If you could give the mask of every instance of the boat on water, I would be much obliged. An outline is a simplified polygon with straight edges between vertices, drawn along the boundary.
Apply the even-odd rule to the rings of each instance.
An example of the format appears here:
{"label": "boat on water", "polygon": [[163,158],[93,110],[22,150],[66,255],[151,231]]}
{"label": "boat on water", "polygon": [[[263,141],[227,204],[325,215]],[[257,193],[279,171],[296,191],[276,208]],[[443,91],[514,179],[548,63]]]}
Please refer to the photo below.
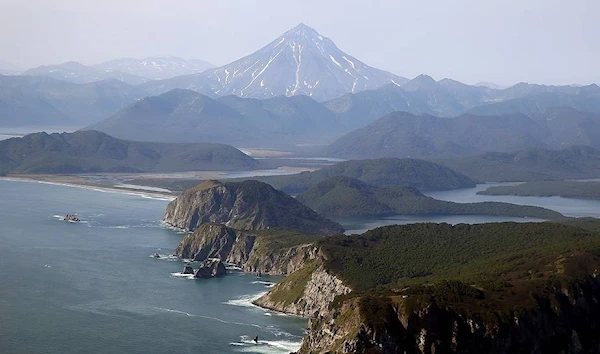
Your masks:
{"label": "boat on water", "polygon": [[77,216],[76,214],[68,214],[62,219],[65,221],[73,223],[76,223],[81,221]]}

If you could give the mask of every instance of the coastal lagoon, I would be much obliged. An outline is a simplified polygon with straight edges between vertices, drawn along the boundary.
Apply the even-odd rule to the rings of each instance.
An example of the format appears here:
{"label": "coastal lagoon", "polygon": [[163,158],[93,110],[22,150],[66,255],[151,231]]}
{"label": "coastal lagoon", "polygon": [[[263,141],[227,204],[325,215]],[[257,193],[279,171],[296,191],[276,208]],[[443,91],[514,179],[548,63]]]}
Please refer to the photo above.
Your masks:
{"label": "coastal lagoon", "polygon": [[[558,197],[533,197],[480,195],[476,193],[493,186],[514,185],[520,183],[490,183],[486,184],[480,184],[472,188],[443,191],[435,191],[425,192],[426,195],[436,199],[460,203],[467,203],[491,201],[543,207],[557,211],[568,217],[589,217],[600,218],[600,201],[592,200],[573,199]],[[346,228],[346,234],[355,234],[362,233],[370,229],[381,226],[400,224],[420,223],[424,222],[458,224],[463,223],[474,224],[494,222],[539,222],[544,220],[529,218],[475,215],[396,215],[384,217],[346,217],[334,218]]]}
{"label": "coastal lagoon", "polygon": [[557,197],[502,196],[482,195],[477,195],[477,192],[485,190],[490,187],[499,186],[515,185],[520,183],[489,183],[487,184],[480,184],[473,188],[461,189],[446,191],[429,192],[424,194],[437,199],[462,203],[490,201],[504,202],[523,205],[529,205],[543,207],[557,211],[568,217],[591,217],[600,218],[600,201],[596,200],[588,200]]}

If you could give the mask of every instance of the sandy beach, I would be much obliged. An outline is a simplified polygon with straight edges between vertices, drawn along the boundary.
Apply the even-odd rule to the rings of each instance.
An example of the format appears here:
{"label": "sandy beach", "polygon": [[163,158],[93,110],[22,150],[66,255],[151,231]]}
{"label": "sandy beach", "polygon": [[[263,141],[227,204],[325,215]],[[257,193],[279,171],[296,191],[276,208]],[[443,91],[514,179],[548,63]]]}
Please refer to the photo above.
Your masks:
{"label": "sandy beach", "polygon": [[11,175],[6,177],[0,177],[0,180],[50,184],[74,187],[95,190],[136,195],[159,199],[172,200],[176,198],[177,194],[173,192],[163,189],[128,184],[118,185],[120,184],[113,185],[94,183],[89,179],[81,176],[65,175]]}

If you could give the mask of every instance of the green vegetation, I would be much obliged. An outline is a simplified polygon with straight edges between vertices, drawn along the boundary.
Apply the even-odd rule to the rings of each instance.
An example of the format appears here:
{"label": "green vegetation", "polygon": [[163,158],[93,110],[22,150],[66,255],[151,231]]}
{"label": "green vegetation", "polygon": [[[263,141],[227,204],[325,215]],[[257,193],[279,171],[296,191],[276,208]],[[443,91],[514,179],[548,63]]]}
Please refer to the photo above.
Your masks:
{"label": "green vegetation", "polygon": [[[405,287],[452,281],[460,281],[466,284],[476,284],[477,288],[497,288],[514,282],[548,280],[558,275],[572,275],[583,269],[591,271],[597,265],[600,254],[600,235],[573,226],[554,223],[499,223],[478,225],[419,224],[381,227],[357,236],[335,236],[322,239],[318,243],[325,255],[326,267],[336,274],[357,292],[367,292],[383,287],[396,291]],[[587,263],[569,262],[577,257],[587,259]]]}
{"label": "green vegetation", "polygon": [[584,146],[574,146],[560,150],[531,149],[513,153],[487,153],[479,156],[442,160],[436,162],[479,181],[496,182],[513,182],[546,181],[574,179],[588,179],[600,177],[600,150]]}
{"label": "green vegetation", "polygon": [[320,266],[320,262],[314,260],[306,263],[302,268],[288,276],[274,288],[270,292],[270,300],[276,304],[282,304],[284,308],[289,305],[297,302],[302,298],[307,284],[311,278],[314,271]]}
{"label": "green vegetation", "polygon": [[600,182],[587,182],[565,181],[541,181],[539,182],[529,182],[514,186],[500,186],[490,187],[483,191],[476,193],[484,195],[507,195],[530,196],[538,196],[542,197],[553,196],[558,196],[567,198],[586,199],[591,199],[600,200]]}
{"label": "green vegetation", "polygon": [[560,213],[540,207],[516,205],[507,203],[490,202],[472,203],[464,204],[438,200],[428,197],[411,187],[374,187],[353,178],[337,176],[317,184],[312,187],[306,192],[296,197],[299,201],[321,214],[331,216],[380,216],[396,214],[409,215],[484,215],[530,217],[544,219],[553,219],[563,217]]}
{"label": "green vegetation", "polygon": [[108,172],[164,172],[206,170],[248,170],[258,167],[257,161],[228,145],[200,143],[188,144],[170,144],[128,141],[116,139],[106,134],[94,131],[79,131],[74,133],[51,134],[41,133],[30,134],[22,138],[16,138],[0,141],[0,173],[39,173],[62,174]]}
{"label": "green vegetation", "polygon": [[193,230],[203,224],[213,222],[221,223],[238,230],[292,229],[310,234],[323,235],[340,234],[344,232],[344,228],[339,224],[323,217],[284,192],[277,190],[265,183],[251,180],[240,182],[223,182],[208,180],[195,187],[185,191],[169,204],[166,212],[165,221],[171,225],[189,230]]}
{"label": "green vegetation", "polygon": [[256,232],[257,238],[253,252],[253,256],[256,257],[272,256],[297,246],[313,243],[323,237],[321,236],[304,234],[298,231],[292,230],[260,230]]}
{"label": "green vegetation", "polygon": [[[229,179],[229,181],[257,180],[271,185],[275,188],[294,195],[306,192],[310,187],[336,176],[343,176],[357,179],[370,185],[383,187],[398,186],[406,186],[416,188],[420,190],[447,190],[474,187],[476,182],[469,178],[443,166],[428,161],[413,159],[391,159],[360,160],[340,162],[312,172],[304,172],[292,175],[274,176],[265,176],[246,178]],[[128,183],[166,188],[173,191],[181,191],[195,186],[201,181],[170,178],[140,178],[128,181]]]}
{"label": "green vegetation", "polygon": [[[337,176],[324,181],[313,186],[307,191],[300,195],[296,199],[319,213],[324,215],[339,216],[362,216],[371,215],[376,216],[387,215],[391,215],[396,213],[395,209],[377,199],[381,198],[379,191],[385,190],[379,188],[370,186],[358,180],[347,177]],[[415,195],[422,195],[413,188],[407,187],[403,190],[410,191]]]}
{"label": "green vegetation", "polygon": [[394,186],[408,186],[423,190],[448,190],[462,188],[475,187],[475,182],[469,178],[452,170],[437,164],[422,160],[404,158],[406,159],[384,158],[385,159],[362,160],[354,160],[342,162],[311,172],[305,172],[293,175],[260,177],[252,178],[272,185],[275,189],[279,189],[291,194],[298,194],[304,192],[314,185],[336,176],[343,176],[353,178],[372,185],[381,187]]}

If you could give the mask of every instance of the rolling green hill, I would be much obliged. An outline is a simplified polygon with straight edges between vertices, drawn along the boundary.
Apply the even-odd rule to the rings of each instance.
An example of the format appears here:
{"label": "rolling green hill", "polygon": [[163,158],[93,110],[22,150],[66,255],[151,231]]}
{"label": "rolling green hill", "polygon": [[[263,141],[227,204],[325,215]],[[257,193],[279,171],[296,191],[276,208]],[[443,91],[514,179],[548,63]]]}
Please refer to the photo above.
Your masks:
{"label": "rolling green hill", "polygon": [[103,133],[92,131],[81,131],[73,133],[37,133],[28,135],[22,138],[16,138],[0,141],[0,173],[40,173],[59,174],[105,172],[164,172],[206,170],[246,170],[256,168],[258,164],[254,159],[229,145],[203,143],[189,144],[173,144],[134,142],[117,139]]}
{"label": "rolling green hill", "polygon": [[270,184],[276,188],[291,194],[297,194],[302,193],[314,185],[336,176],[342,176],[354,178],[371,185],[378,186],[408,186],[423,190],[448,190],[452,189],[474,187],[475,183],[472,179],[443,166],[428,161],[408,158],[402,159],[388,158],[388,159],[354,160],[337,163],[312,172],[304,172],[294,175],[259,177],[252,178]]}
{"label": "rolling green hill", "polygon": [[544,208],[493,202],[473,203],[456,203],[438,200],[428,197],[411,187],[374,187],[353,178],[337,176],[312,186],[308,191],[298,196],[298,200],[312,209],[323,215],[334,216],[381,216],[397,214],[404,215],[490,215],[524,217],[530,217],[544,219],[553,219],[563,217],[560,213]]}

